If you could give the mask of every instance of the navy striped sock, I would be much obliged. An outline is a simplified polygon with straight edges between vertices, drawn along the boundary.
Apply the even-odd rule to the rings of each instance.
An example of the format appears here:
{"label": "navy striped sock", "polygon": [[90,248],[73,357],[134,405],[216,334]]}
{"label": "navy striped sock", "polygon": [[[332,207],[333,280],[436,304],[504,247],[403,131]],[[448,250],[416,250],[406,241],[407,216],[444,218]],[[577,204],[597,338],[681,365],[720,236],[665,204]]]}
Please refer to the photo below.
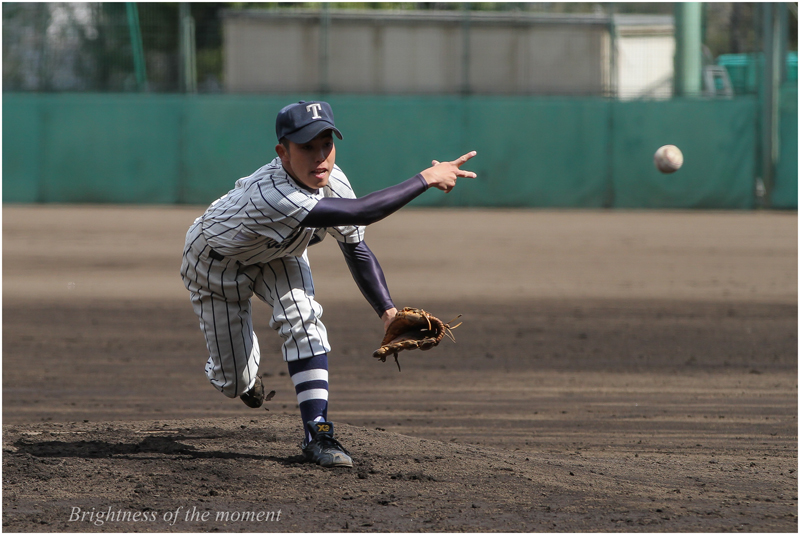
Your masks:
{"label": "navy striped sock", "polygon": [[294,384],[302,419],[306,440],[310,440],[310,435],[305,427],[306,421],[327,421],[328,391],[328,355],[324,353],[310,358],[288,362],[289,373]]}

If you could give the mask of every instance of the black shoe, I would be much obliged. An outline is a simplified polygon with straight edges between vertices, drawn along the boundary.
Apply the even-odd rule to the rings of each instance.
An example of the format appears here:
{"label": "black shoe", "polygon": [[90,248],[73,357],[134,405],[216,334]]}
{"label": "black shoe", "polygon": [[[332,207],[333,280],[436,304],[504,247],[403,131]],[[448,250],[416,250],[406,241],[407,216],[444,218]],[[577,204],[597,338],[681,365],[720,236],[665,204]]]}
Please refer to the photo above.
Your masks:
{"label": "black shoe", "polygon": [[269,401],[274,395],[276,391],[270,391],[270,393],[265,395],[265,390],[261,378],[257,375],[254,386],[249,390],[240,396],[240,399],[247,405],[252,408],[258,408],[262,406],[265,401]]}
{"label": "black shoe", "polygon": [[349,453],[333,436],[333,424],[330,422],[320,421],[318,422],[310,421],[305,424],[311,435],[312,439],[306,444],[302,446],[303,453],[307,460],[314,462],[324,467],[352,467],[353,463]]}

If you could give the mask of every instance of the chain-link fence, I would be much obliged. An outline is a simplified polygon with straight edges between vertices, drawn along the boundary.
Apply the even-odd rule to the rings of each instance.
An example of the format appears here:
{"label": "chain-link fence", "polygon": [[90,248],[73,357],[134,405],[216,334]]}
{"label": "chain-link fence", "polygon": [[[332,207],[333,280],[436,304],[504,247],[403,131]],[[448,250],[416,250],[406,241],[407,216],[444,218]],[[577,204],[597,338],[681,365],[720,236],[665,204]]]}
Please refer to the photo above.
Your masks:
{"label": "chain-link fence", "polygon": [[[664,98],[672,95],[675,44],[674,3],[369,3],[3,3],[3,91],[149,92],[251,92],[312,91],[385,93],[466,93],[598,95],[625,98]],[[412,27],[440,23],[442,37],[433,39],[442,47],[448,43],[461,66],[452,82],[426,85],[356,84],[353,77],[337,86],[331,74],[343,70],[336,67],[337,55],[345,64],[363,50],[363,45],[353,44],[353,50],[343,48],[353,34],[355,16],[375,34],[390,21],[406,17]],[[722,2],[702,4],[703,65],[724,65],[738,94],[757,92],[759,56],[764,48],[761,3]],[[297,84],[269,85],[277,77],[291,74],[276,72],[268,59],[291,53],[292,42],[238,41],[248,27],[268,19],[284,27],[299,19],[298,33],[316,28],[312,57],[297,57],[306,70],[328,74],[328,79],[299,76]],[[786,38],[789,55],[786,77],[796,80],[797,3],[790,3]],[[576,73],[596,68],[594,78],[578,78]],[[494,55],[482,60],[480,54],[487,47],[496,47]],[[583,41],[590,43],[570,56],[566,53]],[[480,84],[488,75],[496,79],[490,87]],[[382,74],[377,71],[363,75],[373,81]],[[248,72],[236,71],[235,64],[249,65]],[[370,61],[375,64],[384,60],[373,54]],[[406,30],[413,45],[414,28]],[[427,48],[426,54],[446,53]],[[263,25],[262,36],[273,27]],[[267,69],[270,76],[254,76]],[[262,63],[246,61],[266,57]],[[586,37],[592,28],[598,36]],[[571,26],[574,32],[557,31]]]}

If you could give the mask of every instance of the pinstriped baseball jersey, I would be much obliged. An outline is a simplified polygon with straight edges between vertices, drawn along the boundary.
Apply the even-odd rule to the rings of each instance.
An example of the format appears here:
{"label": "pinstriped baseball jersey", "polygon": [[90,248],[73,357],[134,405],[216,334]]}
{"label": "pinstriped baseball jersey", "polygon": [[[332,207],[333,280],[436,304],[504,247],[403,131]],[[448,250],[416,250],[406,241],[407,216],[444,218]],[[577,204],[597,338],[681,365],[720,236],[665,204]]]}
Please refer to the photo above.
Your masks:
{"label": "pinstriped baseball jersey", "polygon": [[253,331],[250,299],[254,294],[273,308],[270,325],[283,339],[282,351],[284,360],[290,362],[325,354],[331,350],[325,327],[321,320],[323,308],[315,299],[314,285],[307,254],[308,246],[322,240],[327,232],[345,243],[360,243],[364,237],[364,226],[347,226],[315,228],[300,225],[308,213],[325,197],[355,199],[355,194],[345,174],[336,166],[332,169],[328,185],[314,192],[302,188],[285,171],[279,157],[249,176],[238,180],[232,190],[212,204],[188,230],[181,271],[209,351],[206,373],[212,384],[229,397],[239,396],[253,386],[261,357],[258,340]]}
{"label": "pinstriped baseball jersey", "polygon": [[338,166],[333,166],[328,185],[314,192],[302,188],[286,173],[279,158],[275,159],[249,176],[238,180],[233,190],[213,203],[202,217],[202,229],[209,246],[221,255],[236,260],[244,265],[268,262],[277,258],[292,256],[302,256],[309,244],[317,243],[324,238],[326,230],[338,240],[347,243],[358,243],[364,239],[364,227],[356,226],[333,227],[325,229],[304,228],[299,223],[323,197],[356,199],[355,194],[346,176]]}

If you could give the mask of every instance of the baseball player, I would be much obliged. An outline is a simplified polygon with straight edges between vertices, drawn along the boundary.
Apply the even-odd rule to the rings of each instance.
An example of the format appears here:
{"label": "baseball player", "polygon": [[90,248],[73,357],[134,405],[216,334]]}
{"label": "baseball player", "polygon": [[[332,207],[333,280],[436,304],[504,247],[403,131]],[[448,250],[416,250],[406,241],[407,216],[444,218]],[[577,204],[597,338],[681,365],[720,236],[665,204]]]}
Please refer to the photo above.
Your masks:
{"label": "baseball player", "polygon": [[301,447],[307,459],[324,467],[353,466],[347,450],[334,437],[333,424],[328,421],[328,355],[331,349],[322,319],[323,307],[317,302],[306,248],[330,234],[336,239],[358,287],[386,327],[396,313],[380,264],[364,241],[364,227],[390,215],[432,186],[449,193],[459,177],[475,178],[475,174],[459,167],[475,155],[473,151],[451,162],[433,162],[432,166],[400,184],[357,198],[344,172],[335,165],[336,150],[333,137],[342,138],[329,103],[303,101],[285,106],[276,116],[277,158],[248,176],[237,180],[233,189],[216,201],[188,229],[180,272],[206,340],[209,356],[205,369],[209,382],[229,398],[239,397],[250,407],[259,408],[265,400],[265,389],[259,376],[260,348],[251,320],[251,300],[253,295],[272,306],[270,326],[282,336],[282,353],[295,388],[305,434]]}

